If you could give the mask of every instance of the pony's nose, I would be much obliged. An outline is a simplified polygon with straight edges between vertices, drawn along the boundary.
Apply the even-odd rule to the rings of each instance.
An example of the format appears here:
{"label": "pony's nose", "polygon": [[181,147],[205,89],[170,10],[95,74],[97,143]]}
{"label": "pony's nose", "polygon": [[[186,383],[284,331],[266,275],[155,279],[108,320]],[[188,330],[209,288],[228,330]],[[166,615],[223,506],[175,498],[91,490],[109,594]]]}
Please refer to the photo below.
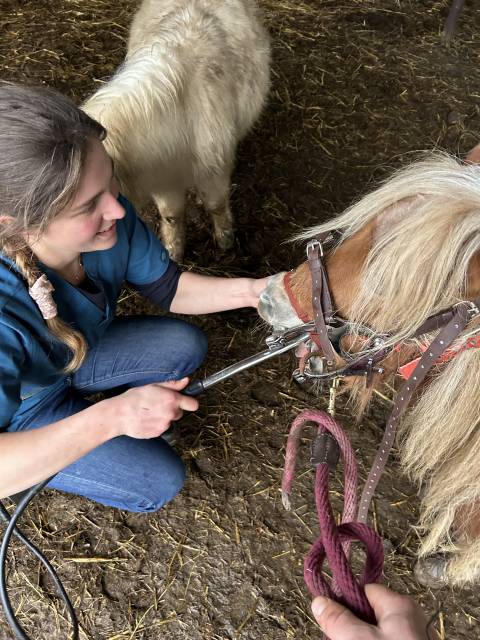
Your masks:
{"label": "pony's nose", "polygon": [[262,291],[259,297],[260,302],[265,303],[263,304],[268,304],[270,303],[270,299],[268,294],[265,289],[264,291]]}
{"label": "pony's nose", "polygon": [[259,298],[259,302],[257,310],[259,314],[265,321],[269,322],[272,311],[272,306],[271,301],[268,295],[263,292]]}

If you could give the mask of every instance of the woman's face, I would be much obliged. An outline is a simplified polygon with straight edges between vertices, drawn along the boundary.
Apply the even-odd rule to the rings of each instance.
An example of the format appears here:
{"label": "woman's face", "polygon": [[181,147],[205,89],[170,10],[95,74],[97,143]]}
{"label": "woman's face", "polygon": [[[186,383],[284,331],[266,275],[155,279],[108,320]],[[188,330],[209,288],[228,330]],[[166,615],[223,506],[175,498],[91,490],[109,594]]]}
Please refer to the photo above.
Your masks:
{"label": "woman's face", "polygon": [[42,261],[51,256],[53,260],[72,259],[82,252],[104,250],[113,247],[117,241],[116,221],[125,216],[125,210],[117,200],[118,188],[113,175],[113,163],[99,140],[92,139],[76,196],[66,209],[56,216],[40,236],[27,238],[29,245]]}

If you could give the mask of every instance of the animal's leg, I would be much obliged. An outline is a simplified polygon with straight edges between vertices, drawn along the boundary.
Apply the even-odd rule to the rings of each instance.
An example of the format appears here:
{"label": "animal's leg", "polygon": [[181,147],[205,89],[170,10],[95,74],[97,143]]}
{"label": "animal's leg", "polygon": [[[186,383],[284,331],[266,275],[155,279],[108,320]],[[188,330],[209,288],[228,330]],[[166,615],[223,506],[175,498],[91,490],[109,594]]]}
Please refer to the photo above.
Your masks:
{"label": "animal's leg", "polygon": [[465,507],[459,510],[455,517],[458,527],[454,540],[456,549],[454,553],[440,553],[420,558],[415,567],[415,576],[420,583],[431,588],[441,588],[446,584],[462,586],[469,583],[480,581],[480,505],[476,504],[472,507]]}
{"label": "animal's leg", "polygon": [[159,194],[153,194],[153,199],[158,208],[161,218],[161,233],[163,242],[169,253],[171,258],[176,261],[182,261],[185,247],[185,211],[186,197],[184,192],[176,191]]}
{"label": "animal's leg", "polygon": [[230,249],[233,245],[234,238],[233,223],[233,217],[230,208],[229,198],[230,182],[230,172],[217,176],[204,176],[198,183],[198,189],[205,208],[210,213],[213,222],[215,239],[221,249],[224,250]]}

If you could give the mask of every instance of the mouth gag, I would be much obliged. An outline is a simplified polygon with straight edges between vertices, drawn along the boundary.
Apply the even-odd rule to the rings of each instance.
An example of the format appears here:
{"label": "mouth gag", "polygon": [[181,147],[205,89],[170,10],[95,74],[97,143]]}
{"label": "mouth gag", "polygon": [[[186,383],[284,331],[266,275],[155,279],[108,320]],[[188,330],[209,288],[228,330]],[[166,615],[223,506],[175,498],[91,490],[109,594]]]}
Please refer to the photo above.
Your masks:
{"label": "mouth gag", "polygon": [[186,387],[181,393],[191,396],[196,396],[204,392],[209,388],[249,368],[257,365],[276,356],[289,351],[310,339],[310,334],[313,328],[313,322],[298,326],[290,330],[282,331],[275,331],[266,338],[267,349],[244,359],[208,376],[202,380],[193,382]]}

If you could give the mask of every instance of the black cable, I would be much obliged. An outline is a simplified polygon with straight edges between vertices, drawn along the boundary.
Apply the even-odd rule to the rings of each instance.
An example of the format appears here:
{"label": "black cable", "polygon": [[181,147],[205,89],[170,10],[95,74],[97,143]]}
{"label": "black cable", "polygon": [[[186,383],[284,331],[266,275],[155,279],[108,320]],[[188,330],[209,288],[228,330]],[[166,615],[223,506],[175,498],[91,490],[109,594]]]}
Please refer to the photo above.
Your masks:
{"label": "black cable", "polygon": [[[72,604],[55,570],[45,557],[15,525],[29,503],[46,485],[52,479],[51,477],[23,492],[11,517],[0,500],[0,517],[7,525],[0,548],[0,601],[4,609],[8,623],[19,640],[31,640],[19,623],[10,602],[6,578],[6,560],[9,543],[13,534],[31,551],[44,566],[54,582],[56,588],[68,611],[72,626],[72,640],[79,640],[79,627],[77,618]],[[189,385],[183,392],[189,395],[195,396],[205,391],[201,381]]]}
{"label": "black cable", "polygon": [[31,640],[19,623],[10,602],[6,578],[6,560],[9,543],[13,534],[40,560],[52,579],[58,592],[68,611],[72,626],[73,640],[79,640],[79,626],[74,609],[66,592],[54,568],[45,557],[16,526],[17,521],[28,505],[31,499],[39,493],[52,478],[49,478],[29,489],[20,500],[11,517],[0,500],[0,516],[7,525],[0,548],[0,600],[5,612],[7,621],[19,640]]}

